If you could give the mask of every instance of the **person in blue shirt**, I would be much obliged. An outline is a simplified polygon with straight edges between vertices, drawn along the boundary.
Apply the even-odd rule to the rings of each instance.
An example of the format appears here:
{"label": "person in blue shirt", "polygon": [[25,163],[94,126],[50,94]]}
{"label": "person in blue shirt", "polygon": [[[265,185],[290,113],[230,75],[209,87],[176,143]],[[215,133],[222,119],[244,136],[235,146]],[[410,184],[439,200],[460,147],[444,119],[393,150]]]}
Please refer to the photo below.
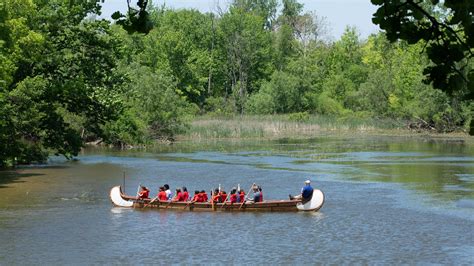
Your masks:
{"label": "person in blue shirt", "polygon": [[290,195],[289,194],[290,200],[298,199],[296,200],[302,200],[303,203],[305,203],[312,199],[313,190],[314,191],[310,183],[311,183],[310,180],[306,180],[305,182],[305,186],[302,188],[301,193],[301,194],[294,197],[293,197]]}
{"label": "person in blue shirt", "polygon": [[254,196],[249,198],[248,197],[247,202],[262,202],[263,200],[263,195],[262,188],[259,186],[255,184],[252,187],[253,195]]}

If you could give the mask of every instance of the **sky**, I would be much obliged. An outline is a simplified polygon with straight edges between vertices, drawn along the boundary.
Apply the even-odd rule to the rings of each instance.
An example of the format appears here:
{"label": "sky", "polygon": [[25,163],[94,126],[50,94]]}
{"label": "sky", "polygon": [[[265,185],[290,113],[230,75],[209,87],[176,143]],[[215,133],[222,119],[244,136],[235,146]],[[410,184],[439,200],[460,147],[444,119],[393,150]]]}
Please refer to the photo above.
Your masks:
{"label": "sky", "polygon": [[[376,6],[372,5],[369,0],[300,0],[297,2],[304,3],[304,11],[314,11],[318,17],[324,17],[328,25],[328,31],[329,38],[339,39],[343,32],[346,26],[355,26],[358,30],[362,38],[366,38],[369,35],[378,31],[378,26],[372,24],[371,19],[373,14],[376,10]],[[193,8],[203,12],[216,12],[218,5],[224,9],[231,0],[154,0],[153,3],[160,6],[165,3],[169,7],[176,9],[185,8]],[[126,0],[105,0],[102,10],[102,17],[109,18],[113,12],[117,11],[126,12]]]}

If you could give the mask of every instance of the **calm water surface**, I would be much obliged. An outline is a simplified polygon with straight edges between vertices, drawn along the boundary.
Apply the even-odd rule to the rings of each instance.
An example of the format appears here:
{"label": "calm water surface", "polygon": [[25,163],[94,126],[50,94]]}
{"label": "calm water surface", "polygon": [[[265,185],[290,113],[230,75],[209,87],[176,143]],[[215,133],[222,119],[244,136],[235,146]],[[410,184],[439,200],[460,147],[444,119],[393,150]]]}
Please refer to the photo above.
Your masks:
{"label": "calm water surface", "polygon": [[[373,137],[361,139],[341,138],[323,138],[301,141],[282,140],[254,143],[230,142],[179,144],[152,150],[118,152],[111,150],[85,150],[76,161],[68,162],[54,157],[47,166],[24,167],[16,171],[0,171],[0,265],[23,264],[167,264],[171,263],[256,264],[329,264],[351,263],[364,264],[474,264],[474,147],[472,142],[459,140],[431,140],[420,138],[400,138]],[[325,206],[317,213],[215,213],[167,212],[114,208],[107,197],[111,187],[122,183],[123,172],[126,172],[126,193],[135,194],[139,183],[150,186],[154,196],[158,186],[168,183],[173,187],[186,185],[191,192],[197,189],[209,190],[221,183],[227,190],[239,184],[246,189],[254,182],[262,185],[266,198],[281,199],[298,192],[306,179],[310,178],[326,195]]]}

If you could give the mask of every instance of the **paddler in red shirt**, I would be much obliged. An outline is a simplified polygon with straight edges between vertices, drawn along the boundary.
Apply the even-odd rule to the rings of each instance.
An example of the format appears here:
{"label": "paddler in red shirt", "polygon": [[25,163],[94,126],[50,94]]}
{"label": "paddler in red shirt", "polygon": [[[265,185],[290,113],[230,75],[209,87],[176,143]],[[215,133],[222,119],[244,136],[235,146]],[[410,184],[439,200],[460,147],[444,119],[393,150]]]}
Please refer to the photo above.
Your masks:
{"label": "paddler in red shirt", "polygon": [[219,202],[221,197],[220,196],[219,189],[215,189],[215,190],[212,196],[212,202],[217,203]]}
{"label": "paddler in red shirt", "polygon": [[245,201],[245,197],[246,195],[244,190],[242,188],[240,191],[239,198],[239,202],[241,202],[241,203]]}
{"label": "paddler in red shirt", "polygon": [[220,202],[225,202],[227,199],[227,195],[225,191],[221,191],[220,194]]}
{"label": "paddler in red shirt", "polygon": [[194,193],[194,195],[191,201],[194,202],[201,202],[200,200],[201,196],[199,191],[197,189]]}
{"label": "paddler in red shirt", "polygon": [[188,201],[189,199],[189,194],[186,187],[184,185],[182,188],[182,196],[183,200],[181,201]]}
{"label": "paddler in red shirt", "polygon": [[165,190],[165,188],[164,187],[160,187],[159,189],[158,198],[160,201],[167,201],[167,196]]}
{"label": "paddler in red shirt", "polygon": [[149,192],[150,192],[148,188],[144,186],[140,186],[140,190],[138,194],[138,198],[140,199],[144,199],[149,197]]}
{"label": "paddler in red shirt", "polygon": [[200,192],[201,196],[200,200],[202,200],[199,202],[206,202],[208,201],[208,197],[207,193],[203,190]]}
{"label": "paddler in red shirt", "polygon": [[172,200],[173,202],[182,201],[183,201],[183,195],[180,188],[178,188],[177,187],[175,196]]}
{"label": "paddler in red shirt", "polygon": [[237,195],[236,193],[237,189],[235,188],[233,188],[230,193],[231,193],[230,196],[230,203],[236,203],[237,201]]}

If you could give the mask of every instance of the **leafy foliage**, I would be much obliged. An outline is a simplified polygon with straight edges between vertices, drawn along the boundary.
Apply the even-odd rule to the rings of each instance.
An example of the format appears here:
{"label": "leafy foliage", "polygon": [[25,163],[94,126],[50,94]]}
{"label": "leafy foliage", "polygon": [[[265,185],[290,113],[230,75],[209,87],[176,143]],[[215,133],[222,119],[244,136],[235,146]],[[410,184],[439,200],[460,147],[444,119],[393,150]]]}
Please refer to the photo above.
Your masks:
{"label": "leafy foliage", "polygon": [[153,26],[148,13],[147,8],[148,4],[148,0],[138,0],[136,4],[137,4],[137,8],[130,7],[130,0],[127,0],[128,10],[126,14],[122,14],[121,12],[117,11],[112,14],[112,19],[114,19],[117,24],[122,26],[126,30],[130,33],[134,33],[136,32],[143,33],[147,33],[151,30]]}
{"label": "leafy foliage", "polygon": [[[50,149],[69,158],[76,155],[82,146],[81,132],[86,131],[100,136],[100,124],[115,117],[120,108],[120,103],[115,100],[116,91],[110,89],[120,87],[120,78],[114,76],[113,72],[117,58],[116,53],[117,41],[109,35],[109,24],[105,21],[87,21],[83,20],[88,13],[97,10],[97,5],[86,2],[65,4],[61,1],[38,2],[13,0],[0,8],[5,15],[1,24],[3,46],[0,54],[5,60],[7,66],[3,67],[0,93],[3,104],[2,113],[2,138],[10,141],[3,144],[6,151],[0,158],[2,164],[26,163],[33,161],[43,161],[46,157],[45,149]],[[81,125],[71,125],[71,120],[80,121]]]}
{"label": "leafy foliage", "polygon": [[[466,94],[466,99],[474,99],[474,70],[472,66],[474,43],[474,22],[473,18],[474,8],[474,2],[467,0],[446,0],[441,2],[437,0],[426,1],[400,0],[372,0],[373,4],[380,5],[372,20],[376,24],[387,33],[387,37],[391,42],[400,39],[405,40],[411,45],[423,40],[427,44],[426,53],[433,64],[426,66],[425,71],[429,82],[433,83],[434,87],[443,90],[449,94],[460,93]],[[442,12],[436,13],[437,9]]]}

